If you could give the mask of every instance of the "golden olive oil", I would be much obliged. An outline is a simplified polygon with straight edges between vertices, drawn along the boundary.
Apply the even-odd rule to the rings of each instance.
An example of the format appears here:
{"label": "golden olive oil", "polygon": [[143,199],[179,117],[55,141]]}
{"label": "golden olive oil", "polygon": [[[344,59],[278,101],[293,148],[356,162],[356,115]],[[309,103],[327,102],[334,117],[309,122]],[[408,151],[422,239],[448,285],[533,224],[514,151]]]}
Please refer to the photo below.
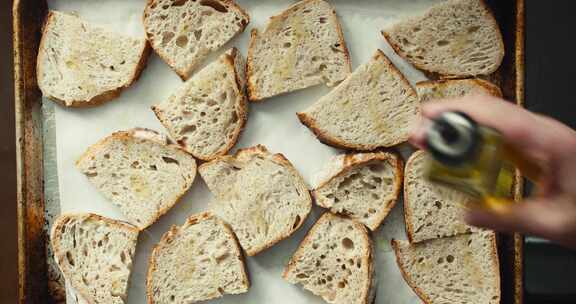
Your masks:
{"label": "golden olive oil", "polygon": [[501,134],[494,129],[479,125],[464,113],[458,112],[446,112],[434,120],[426,135],[426,145],[431,157],[427,169],[427,176],[430,180],[450,187],[466,193],[489,208],[498,209],[512,202],[513,187],[515,174],[514,163],[507,157],[508,153]]}

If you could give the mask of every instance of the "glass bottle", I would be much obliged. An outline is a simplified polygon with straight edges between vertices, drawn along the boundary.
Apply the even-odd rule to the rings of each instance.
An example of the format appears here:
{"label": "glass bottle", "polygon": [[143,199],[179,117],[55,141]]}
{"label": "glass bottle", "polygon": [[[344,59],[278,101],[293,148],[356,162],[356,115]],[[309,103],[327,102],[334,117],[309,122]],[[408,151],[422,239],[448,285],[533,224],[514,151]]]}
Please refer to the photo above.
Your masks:
{"label": "glass bottle", "polygon": [[497,130],[480,125],[467,115],[461,112],[445,112],[432,122],[426,133],[425,143],[430,156],[426,172],[427,176],[431,181],[436,182],[466,193],[489,208],[495,209],[513,202],[513,188],[515,177],[515,165],[521,164],[521,168],[532,167],[532,171],[537,170],[527,162],[504,142],[503,138]]}

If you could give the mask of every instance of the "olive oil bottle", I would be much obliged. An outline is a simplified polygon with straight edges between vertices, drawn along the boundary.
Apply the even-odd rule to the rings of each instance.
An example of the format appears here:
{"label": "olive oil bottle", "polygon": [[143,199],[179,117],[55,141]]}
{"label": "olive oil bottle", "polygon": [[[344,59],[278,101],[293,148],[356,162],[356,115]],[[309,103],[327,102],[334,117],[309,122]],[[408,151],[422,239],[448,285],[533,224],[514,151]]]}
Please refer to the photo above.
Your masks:
{"label": "olive oil bottle", "polygon": [[[504,207],[513,202],[512,192],[515,173],[515,167],[520,161],[520,157],[512,149],[508,148],[499,132],[493,129],[478,124],[466,114],[459,112],[446,112],[433,121],[426,133],[425,143],[431,157],[427,169],[427,176],[431,181],[443,184],[466,193],[489,208],[496,209]],[[521,162],[526,166],[526,161]]]}

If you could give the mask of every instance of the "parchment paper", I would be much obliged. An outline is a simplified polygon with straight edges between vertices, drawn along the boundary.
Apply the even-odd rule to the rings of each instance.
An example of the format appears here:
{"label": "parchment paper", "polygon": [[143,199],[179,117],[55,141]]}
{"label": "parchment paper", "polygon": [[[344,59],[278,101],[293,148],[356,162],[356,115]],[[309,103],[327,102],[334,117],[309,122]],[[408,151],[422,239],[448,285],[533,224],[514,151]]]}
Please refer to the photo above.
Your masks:
{"label": "parchment paper", "polygon": [[[145,127],[165,132],[149,107],[167,98],[181,83],[179,77],[156,55],[152,55],[140,79],[117,99],[96,108],[86,109],[69,109],[55,105],[57,169],[61,212],[91,212],[117,219],[124,219],[121,213],[103,198],[81,173],[73,165],[87,147],[113,132],[138,127]],[[273,152],[281,152],[292,162],[310,185],[314,175],[330,157],[342,152],[319,142],[298,120],[295,113],[306,108],[330,90],[325,87],[319,86],[267,100],[263,103],[251,105],[248,122],[237,148],[263,144]],[[367,61],[377,48],[381,48],[413,83],[426,78],[393,53],[380,34],[381,28],[403,17],[420,13],[439,0],[332,0],[341,21],[354,68]],[[226,297],[210,303],[325,303],[321,299],[298,287],[285,282],[281,277],[283,268],[310,226],[314,223],[321,211],[316,207],[301,229],[290,238],[255,257],[246,258],[252,285],[248,294]],[[140,235],[132,273],[129,294],[129,303],[145,303],[145,276],[151,248],[172,225],[181,225],[189,215],[204,210],[211,196],[199,175],[191,190],[172,210]],[[421,303],[405,282],[398,269],[389,243],[391,238],[406,239],[401,204],[398,203],[381,228],[373,234],[375,246],[375,268],[377,279],[376,303]],[[143,37],[142,14],[146,0],[50,0],[50,9],[75,12],[82,18],[119,32]],[[280,12],[290,5],[292,1],[236,0],[251,15],[251,21],[246,31],[213,56],[207,63],[230,47],[236,45],[246,57],[250,28],[255,27],[263,29],[269,17]],[[404,156],[411,151],[403,148]]]}

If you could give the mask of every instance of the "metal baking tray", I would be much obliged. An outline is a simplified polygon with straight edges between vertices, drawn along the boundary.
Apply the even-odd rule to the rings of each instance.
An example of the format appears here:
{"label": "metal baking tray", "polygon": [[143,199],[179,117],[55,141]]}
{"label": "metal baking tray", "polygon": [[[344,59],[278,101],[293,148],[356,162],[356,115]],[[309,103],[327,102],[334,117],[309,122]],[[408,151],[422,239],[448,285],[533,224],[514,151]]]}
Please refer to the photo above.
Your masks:
{"label": "metal baking tray", "polygon": [[[18,189],[18,235],[19,303],[63,303],[62,294],[56,293],[54,283],[61,279],[51,269],[52,265],[48,261],[50,256],[47,246],[47,222],[54,214],[47,209],[52,198],[46,185],[51,183],[50,176],[56,174],[54,167],[46,164],[46,159],[52,157],[53,151],[45,145],[50,134],[45,132],[46,120],[46,112],[42,110],[42,95],[36,83],[36,58],[43,23],[48,11],[47,0],[15,0],[13,8],[15,100]],[[525,15],[524,0],[486,0],[494,13],[503,33],[506,50],[504,61],[499,70],[487,78],[501,87],[505,98],[522,106],[524,101],[524,21]],[[502,303],[523,303],[523,237],[519,235],[498,234],[498,240],[502,285]],[[521,199],[522,187],[522,177],[517,173],[514,193],[517,200]]]}

